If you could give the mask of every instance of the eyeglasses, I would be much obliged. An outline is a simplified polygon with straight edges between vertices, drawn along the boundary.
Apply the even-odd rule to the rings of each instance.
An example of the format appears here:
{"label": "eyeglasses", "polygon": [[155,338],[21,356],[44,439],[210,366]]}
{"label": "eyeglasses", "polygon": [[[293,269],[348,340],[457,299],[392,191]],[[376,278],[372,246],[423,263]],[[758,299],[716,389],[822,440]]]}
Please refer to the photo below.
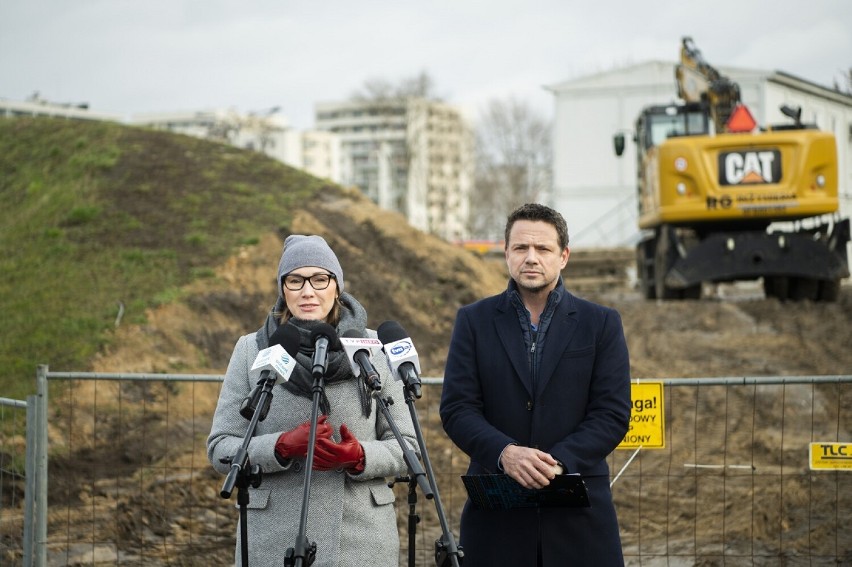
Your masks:
{"label": "eyeglasses", "polygon": [[317,273],[307,277],[295,274],[291,274],[284,276],[283,283],[286,288],[291,291],[298,291],[302,289],[306,281],[309,281],[314,290],[323,290],[328,288],[332,279],[334,279],[334,275],[326,273]]}

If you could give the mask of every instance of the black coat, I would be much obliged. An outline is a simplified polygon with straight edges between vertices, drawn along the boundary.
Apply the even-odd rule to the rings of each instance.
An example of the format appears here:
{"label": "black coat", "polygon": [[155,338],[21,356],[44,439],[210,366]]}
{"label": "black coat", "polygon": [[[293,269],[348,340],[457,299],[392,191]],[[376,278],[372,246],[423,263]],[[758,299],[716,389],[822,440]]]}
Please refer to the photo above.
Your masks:
{"label": "black coat", "polygon": [[544,567],[624,565],[617,522],[609,485],[609,472],[606,459],[627,433],[631,408],[629,360],[620,317],[615,310],[583,300],[564,291],[549,326],[538,375],[533,388],[522,329],[508,291],[459,309],[446,365],[440,413],[446,433],[471,458],[468,474],[498,473],[498,458],[510,442],[546,451],[564,464],[568,472],[584,476],[591,501],[591,508],[530,508],[496,512],[477,509],[468,500],[461,517],[460,544],[464,550],[464,567],[536,567],[537,546],[541,546]]}

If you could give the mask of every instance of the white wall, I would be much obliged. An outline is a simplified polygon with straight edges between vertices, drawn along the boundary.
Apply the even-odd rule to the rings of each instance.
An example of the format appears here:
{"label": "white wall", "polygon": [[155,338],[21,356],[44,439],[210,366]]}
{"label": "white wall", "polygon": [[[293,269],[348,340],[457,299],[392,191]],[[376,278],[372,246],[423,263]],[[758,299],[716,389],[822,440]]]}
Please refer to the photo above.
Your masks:
{"label": "white wall", "polygon": [[[651,62],[617,73],[604,73],[550,87],[555,96],[553,193],[552,205],[565,217],[574,247],[621,245],[634,239],[636,233],[635,208],[636,148],[632,141],[634,122],[642,108],[650,103],[663,104],[675,100],[675,85],[673,65],[659,62]],[[614,154],[613,137],[618,132],[624,133],[626,138],[625,153],[619,158]],[[625,207],[630,216],[624,217]]]}

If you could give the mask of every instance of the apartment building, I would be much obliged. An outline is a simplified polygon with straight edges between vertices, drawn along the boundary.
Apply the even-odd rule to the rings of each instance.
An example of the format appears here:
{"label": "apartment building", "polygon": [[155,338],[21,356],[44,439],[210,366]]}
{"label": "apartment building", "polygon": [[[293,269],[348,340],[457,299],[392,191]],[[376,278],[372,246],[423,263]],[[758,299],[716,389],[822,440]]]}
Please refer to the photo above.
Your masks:
{"label": "apartment building", "polygon": [[180,133],[201,138],[217,140],[239,147],[263,153],[288,165],[304,170],[312,175],[340,183],[340,140],[336,135],[323,131],[300,131],[290,128],[288,121],[277,113],[276,108],[262,113],[242,113],[232,110],[222,110],[141,114],[132,117],[132,124]]}
{"label": "apartment building", "polygon": [[317,103],[315,107],[315,128],[336,134],[341,139],[341,179],[343,184],[357,186],[380,207],[402,213],[412,226],[451,241],[467,239],[470,209],[469,198],[474,180],[473,133],[457,109],[445,103],[419,98],[395,98],[379,100],[359,100]]}

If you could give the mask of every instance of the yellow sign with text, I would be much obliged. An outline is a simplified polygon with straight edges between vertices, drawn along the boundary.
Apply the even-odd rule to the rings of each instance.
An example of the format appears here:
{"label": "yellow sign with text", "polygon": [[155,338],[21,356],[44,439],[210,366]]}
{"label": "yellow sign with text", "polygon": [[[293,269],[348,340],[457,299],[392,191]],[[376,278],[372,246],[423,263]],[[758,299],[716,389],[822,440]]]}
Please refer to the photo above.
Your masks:
{"label": "yellow sign with text", "polygon": [[852,470],[852,443],[822,442],[814,442],[809,445],[810,460],[810,470]]}
{"label": "yellow sign with text", "polygon": [[631,391],[632,407],[628,432],[617,448],[622,449],[635,449],[639,448],[648,449],[665,448],[665,429],[663,387],[663,382],[631,383]]}

